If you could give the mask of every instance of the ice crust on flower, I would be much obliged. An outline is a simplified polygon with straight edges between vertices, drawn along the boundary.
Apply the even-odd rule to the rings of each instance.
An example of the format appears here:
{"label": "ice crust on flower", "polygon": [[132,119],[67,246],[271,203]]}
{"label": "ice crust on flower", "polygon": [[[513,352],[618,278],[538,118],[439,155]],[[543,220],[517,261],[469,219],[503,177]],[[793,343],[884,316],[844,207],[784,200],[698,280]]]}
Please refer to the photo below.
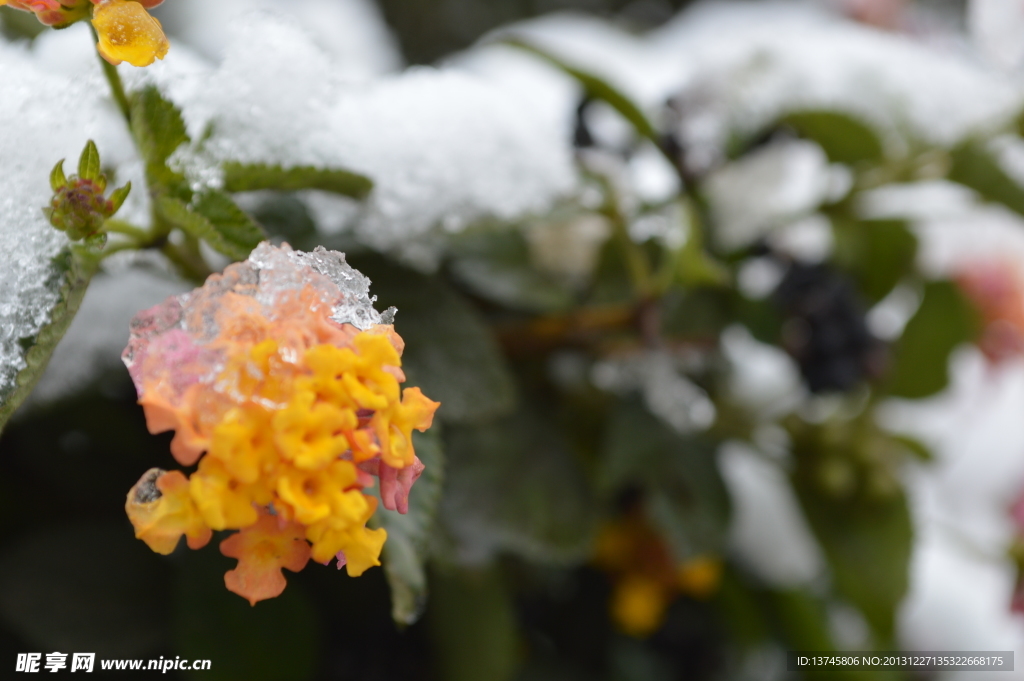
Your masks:
{"label": "ice crust on flower", "polygon": [[[393,308],[383,315],[375,310],[369,292],[370,280],[346,263],[343,254],[319,247],[312,253],[297,252],[286,246],[278,248],[264,242],[253,251],[248,260],[229,267],[204,289],[174,297],[136,317],[132,324],[132,339],[123,357],[142,397],[147,382],[144,359],[159,342],[161,349],[196,355],[197,363],[177,363],[178,356],[167,359],[177,371],[185,370],[193,373],[174,376],[173,382],[185,386],[198,382],[211,383],[223,366],[224,359],[217,351],[204,349],[188,341],[191,337],[206,342],[217,338],[224,331],[219,322],[224,318],[217,315],[218,306],[225,296],[246,296],[253,300],[262,314],[271,319],[286,317],[295,303],[285,301],[307,288],[315,297],[310,303],[326,306],[330,309],[329,319],[340,327],[347,324],[363,331],[382,323],[389,323],[394,314]],[[161,363],[154,367],[163,370],[165,365]]]}

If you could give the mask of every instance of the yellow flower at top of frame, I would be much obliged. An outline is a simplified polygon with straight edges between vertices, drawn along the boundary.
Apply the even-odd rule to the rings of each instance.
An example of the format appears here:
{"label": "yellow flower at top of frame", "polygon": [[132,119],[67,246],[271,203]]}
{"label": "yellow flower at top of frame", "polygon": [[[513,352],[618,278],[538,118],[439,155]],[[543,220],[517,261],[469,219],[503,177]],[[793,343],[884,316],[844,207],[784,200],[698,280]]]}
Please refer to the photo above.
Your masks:
{"label": "yellow flower at top of frame", "polygon": [[170,46],[159,21],[148,13],[142,4],[133,0],[103,0],[94,7],[92,22],[99,37],[97,48],[102,57],[112,64],[117,65],[124,61],[138,67],[150,66],[156,59],[163,59]]}

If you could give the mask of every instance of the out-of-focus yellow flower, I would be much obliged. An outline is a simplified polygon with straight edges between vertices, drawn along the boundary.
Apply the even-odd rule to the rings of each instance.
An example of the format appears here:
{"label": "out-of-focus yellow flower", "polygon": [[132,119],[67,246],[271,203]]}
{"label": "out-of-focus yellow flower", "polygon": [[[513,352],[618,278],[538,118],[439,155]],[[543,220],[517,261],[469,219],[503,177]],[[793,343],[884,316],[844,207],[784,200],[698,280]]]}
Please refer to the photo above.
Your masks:
{"label": "out-of-focus yellow flower", "polygon": [[615,622],[624,633],[636,637],[646,637],[653,633],[663,622],[666,610],[672,599],[672,593],[655,579],[642,575],[629,575],[615,585],[611,599],[611,613]]}
{"label": "out-of-focus yellow flower", "polygon": [[707,599],[715,593],[720,585],[724,566],[721,559],[707,555],[694,558],[681,565],[678,570],[678,582],[680,591],[685,594],[698,599]]}
{"label": "out-of-focus yellow flower", "polygon": [[258,601],[279,596],[287,585],[281,569],[286,568],[294,572],[301,571],[309,560],[310,549],[303,536],[302,527],[264,511],[256,522],[222,542],[220,548],[223,555],[240,560],[237,567],[225,574],[225,584],[229,590],[244,597],[253,605]]}
{"label": "out-of-focus yellow flower", "polygon": [[127,514],[135,529],[136,537],[143,540],[153,551],[165,555],[170,554],[176,547],[182,535],[186,535],[190,548],[199,548],[209,542],[212,533],[189,494],[189,482],[180,471],[168,472],[155,468],[149,470],[128,493],[126,504]]}
{"label": "out-of-focus yellow flower", "polygon": [[101,0],[94,8],[92,22],[100,38],[97,47],[101,56],[115,66],[125,61],[137,67],[149,66],[157,59],[163,59],[170,46],[159,21],[147,12],[142,4],[134,0]]}
{"label": "out-of-focus yellow flower", "polygon": [[639,512],[632,512],[625,517],[606,526],[600,534],[595,545],[594,561],[597,566],[610,573],[613,583],[610,610],[613,620],[624,633],[637,637],[645,637],[654,633],[662,624],[670,604],[681,595],[699,599],[709,598],[716,592],[721,581],[723,566],[721,559],[706,555],[697,556],[679,564],[673,558],[666,544]]}

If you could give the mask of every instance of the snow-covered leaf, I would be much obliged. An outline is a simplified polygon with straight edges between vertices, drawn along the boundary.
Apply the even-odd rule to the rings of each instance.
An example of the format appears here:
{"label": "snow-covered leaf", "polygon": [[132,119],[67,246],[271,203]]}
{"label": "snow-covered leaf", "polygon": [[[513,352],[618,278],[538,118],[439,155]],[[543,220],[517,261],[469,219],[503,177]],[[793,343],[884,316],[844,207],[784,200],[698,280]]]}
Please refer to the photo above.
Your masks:
{"label": "snow-covered leaf", "polygon": [[[555,201],[575,189],[577,177],[565,128],[510,91],[460,70],[421,68],[356,86],[341,79],[329,54],[318,49],[305,30],[285,17],[271,14],[250,14],[237,18],[220,65],[170,77],[154,70],[151,76],[182,110],[193,144],[178,151],[172,159],[194,185],[222,188],[224,163],[349,170],[372,179],[375,189],[357,211],[349,198],[316,192],[305,198],[320,228],[329,233],[351,228],[362,242],[377,249],[396,251],[416,264],[436,265],[443,236],[490,216],[506,222],[548,210]],[[165,62],[169,71],[176,56],[171,52]]]}
{"label": "snow-covered leaf", "polygon": [[[2,161],[3,191],[0,201],[0,393],[0,428],[31,390],[77,310],[95,265],[89,258],[73,257],[66,236],[53,228],[40,210],[53,197],[49,180],[54,164],[63,158],[77,158],[89,139],[93,139],[109,166],[116,169],[130,157],[128,136],[115,113],[85,80],[66,77],[44,70],[25,52],[0,41],[0,130],[0,157]],[[68,125],[68,112],[74,112],[76,124]]]}
{"label": "snow-covered leaf", "polygon": [[96,270],[97,260],[91,257],[83,258],[72,253],[71,247],[66,247],[52,262],[51,279],[43,284],[47,289],[56,293],[56,300],[45,309],[49,320],[33,334],[15,339],[24,365],[19,369],[9,366],[0,366],[0,378],[6,373],[14,378],[6,387],[0,382],[0,429],[28,396],[40,379],[54,350],[73,320],[80,306],[89,283]]}
{"label": "snow-covered leaf", "polygon": [[506,44],[522,49],[540,58],[563,71],[578,81],[589,97],[605,102],[630,122],[638,133],[656,143],[660,143],[660,138],[653,124],[633,101],[603,78],[577,66],[572,65],[556,55],[526,41],[512,38],[504,40]]}

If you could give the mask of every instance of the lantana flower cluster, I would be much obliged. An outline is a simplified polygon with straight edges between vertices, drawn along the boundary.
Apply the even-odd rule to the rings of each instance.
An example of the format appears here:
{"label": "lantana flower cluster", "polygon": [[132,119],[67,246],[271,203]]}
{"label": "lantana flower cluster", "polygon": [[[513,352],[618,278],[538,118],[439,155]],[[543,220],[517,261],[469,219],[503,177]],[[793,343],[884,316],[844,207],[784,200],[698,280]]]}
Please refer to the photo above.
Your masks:
{"label": "lantana flower cluster", "polygon": [[367,279],[345,263],[344,255],[322,249],[306,253],[263,243],[246,260],[210,277],[203,287],[139,314],[132,322],[130,343],[124,354],[151,432],[175,431],[170,451],[181,466],[198,466],[190,476],[151,468],[129,492],[126,507],[138,537],[160,554],[170,554],[184,535],[191,549],[206,545],[214,531],[239,530],[220,543],[221,552],[240,561],[224,578],[228,589],[254,602],[279,595],[286,585],[281,569],[301,570],[310,558],[325,565],[335,559],[355,577],[378,562],[387,531],[366,527],[379,502],[368,490],[379,480],[380,501],[387,510],[406,513],[410,489],[424,468],[414,452],[412,431],[429,429],[438,403],[427,399],[417,387],[400,390],[402,341],[390,324],[393,310],[381,315],[372,308]]}
{"label": "lantana flower cluster", "polygon": [[83,19],[90,19],[99,37],[97,48],[103,58],[115,65],[125,61],[135,66],[148,66],[158,59],[163,59],[170,46],[159,21],[146,11],[160,4],[164,0],[0,0],[0,6],[7,5],[13,8],[34,13],[42,24],[59,28],[63,28]]}

